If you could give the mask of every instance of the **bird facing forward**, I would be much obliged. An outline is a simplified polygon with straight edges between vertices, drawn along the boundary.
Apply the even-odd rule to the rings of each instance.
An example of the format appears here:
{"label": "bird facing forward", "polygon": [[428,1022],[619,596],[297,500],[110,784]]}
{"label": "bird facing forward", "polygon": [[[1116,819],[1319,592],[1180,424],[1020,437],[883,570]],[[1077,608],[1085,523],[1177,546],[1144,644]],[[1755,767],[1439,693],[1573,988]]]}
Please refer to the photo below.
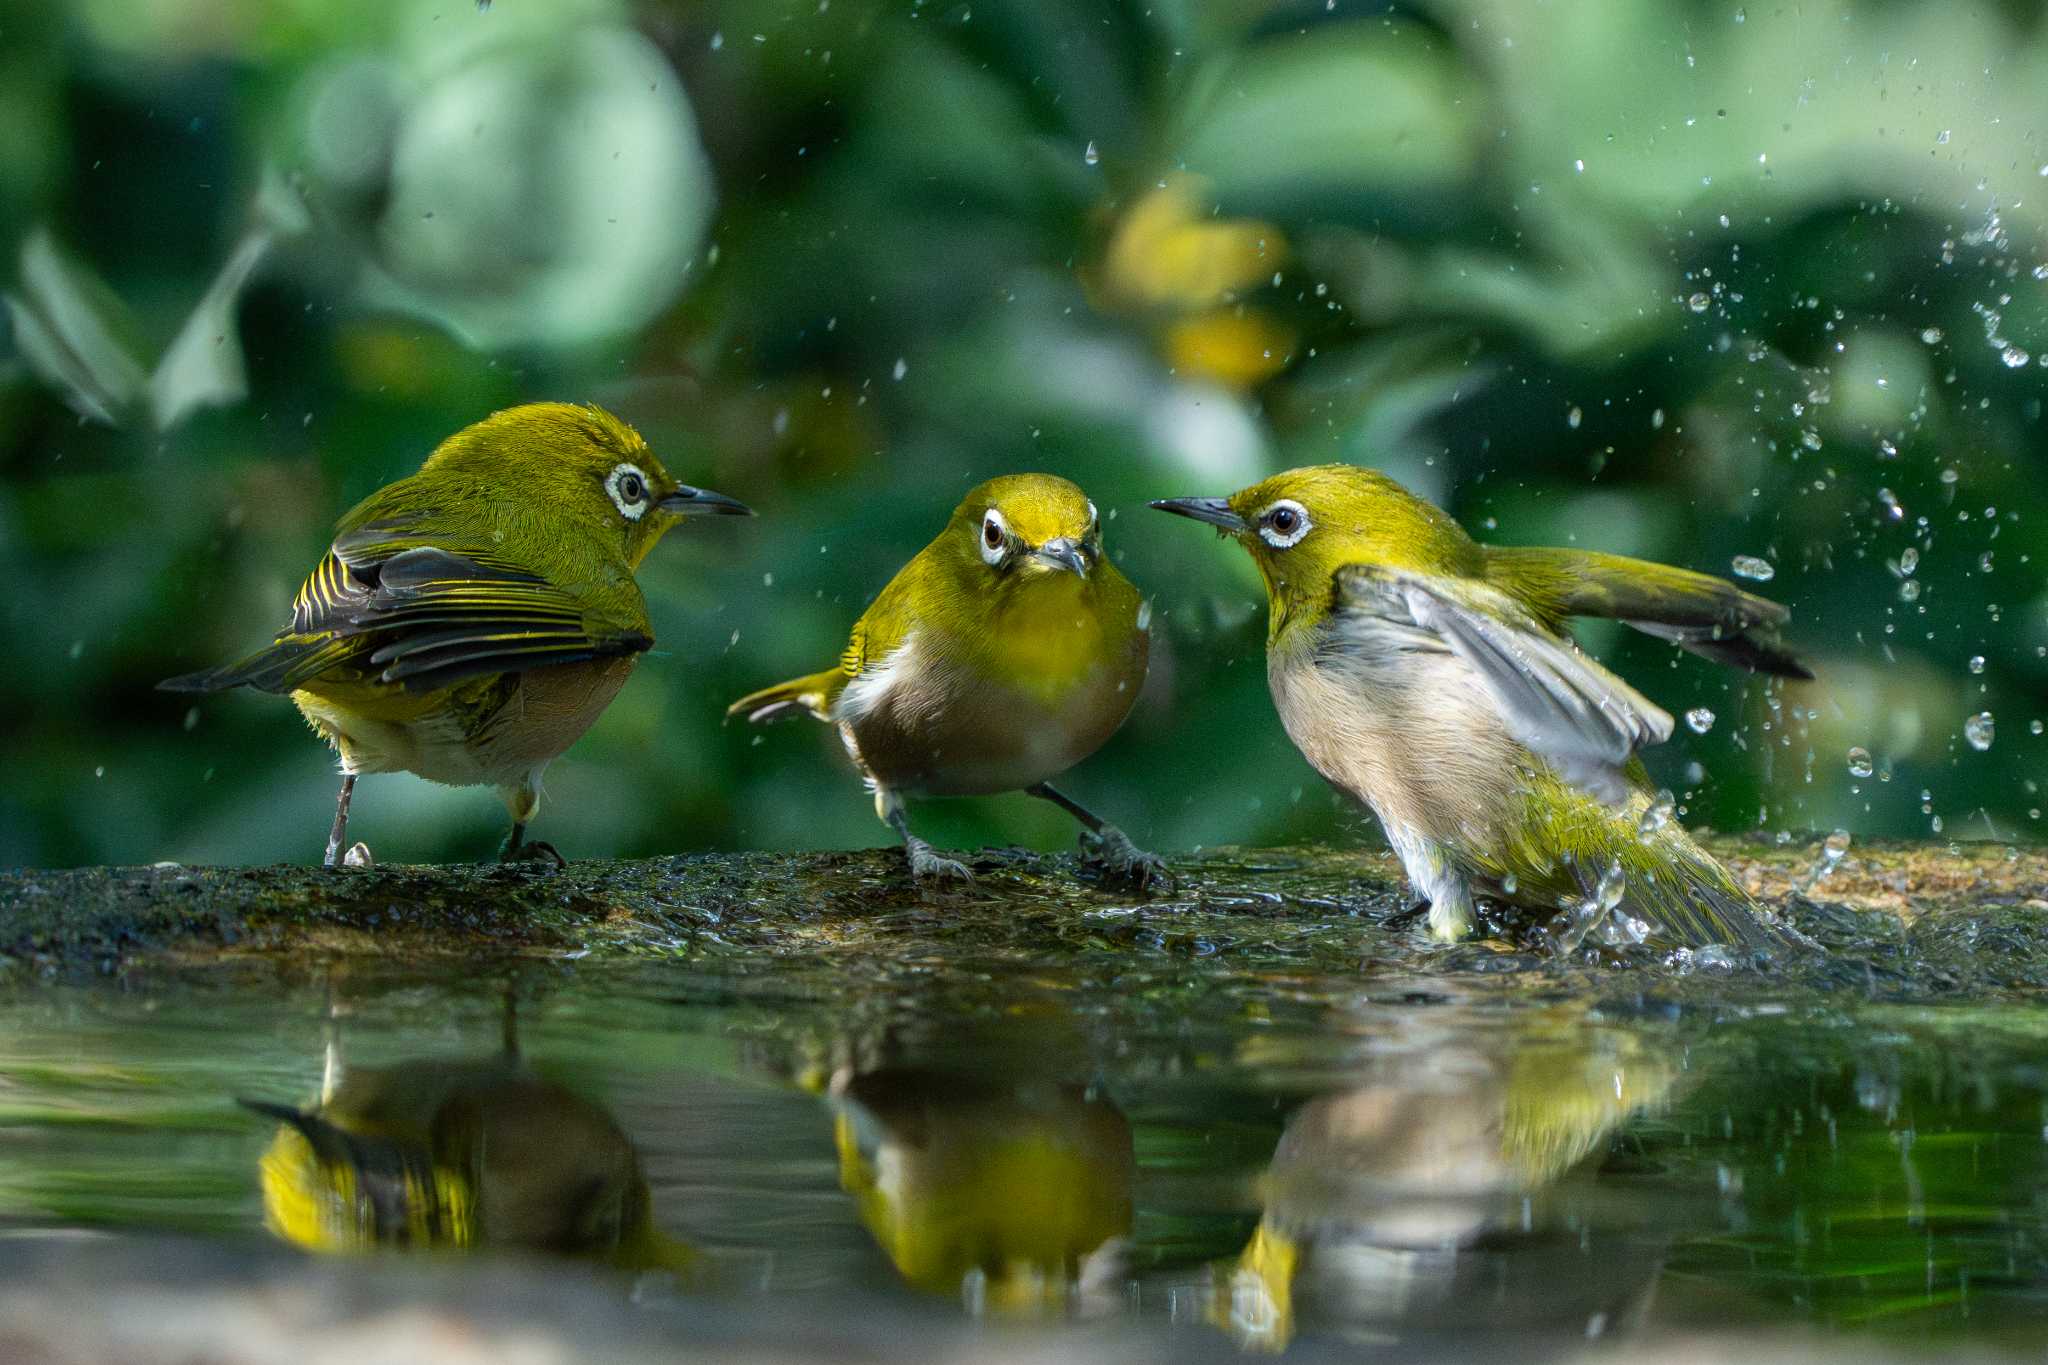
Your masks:
{"label": "bird facing forward", "polygon": [[[687,516],[751,514],[726,496],[677,483],[632,428],[596,406],[523,405],[493,415],[444,440],[417,473],[378,490],[343,517],[328,552],[299,590],[289,622],[272,644],[236,663],[164,681],[163,690],[206,693],[243,685],[287,696],[338,753],[343,778],[324,863],[341,862],[353,787],[360,774],[406,770],[443,785],[495,785],[513,820],[502,857],[560,859],[550,846],[523,837],[539,806],[542,774],[604,711],[654,637],[634,571],[661,536]],[[349,860],[368,861],[357,844]]]}
{"label": "bird facing forward", "polygon": [[1288,470],[1227,498],[1180,498],[1151,505],[1213,525],[1251,553],[1269,591],[1268,682],[1285,731],[1315,769],[1373,810],[1428,912],[1431,935],[1451,942],[1471,932],[1476,896],[1535,909],[1572,911],[1563,941],[1632,942],[1652,934],[1667,943],[1765,948],[1772,942],[1751,901],[1719,863],[1688,836],[1654,792],[1636,750],[1669,737],[1671,716],[1575,647],[1563,625],[1570,616],[1610,617],[1715,661],[1787,677],[1812,676],[1773,637],[1787,610],[1714,577],[1638,560],[1578,550],[1481,546],[1448,516],[1381,473],[1344,464]]}
{"label": "bird facing forward", "polygon": [[1062,806],[1085,826],[1089,855],[1108,870],[1146,884],[1165,879],[1164,863],[1048,783],[1106,743],[1128,714],[1146,677],[1150,607],[1103,553],[1098,510],[1072,482],[1046,474],[1022,474],[995,478],[970,491],[942,532],[889,582],[854,626],[838,666],[746,695],[727,711],[759,722],[802,711],[833,725],[873,791],[878,815],[903,839],[913,876],[972,880],[965,863],[938,855],[909,829],[903,801],[907,795],[968,796],[1020,790]]}

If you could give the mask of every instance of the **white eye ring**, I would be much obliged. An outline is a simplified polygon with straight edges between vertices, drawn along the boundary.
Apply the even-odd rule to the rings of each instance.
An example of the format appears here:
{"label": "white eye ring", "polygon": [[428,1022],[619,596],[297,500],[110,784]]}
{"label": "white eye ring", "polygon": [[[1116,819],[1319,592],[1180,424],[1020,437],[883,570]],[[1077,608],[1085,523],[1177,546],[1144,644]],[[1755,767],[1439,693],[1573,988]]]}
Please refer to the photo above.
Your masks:
{"label": "white eye ring", "polygon": [[1009,546],[1009,532],[1006,521],[998,510],[990,508],[985,513],[977,539],[983,560],[992,566],[1000,563],[1007,554]]}
{"label": "white eye ring", "polygon": [[649,482],[645,473],[637,466],[629,462],[621,462],[605,478],[606,491],[622,516],[631,521],[637,521],[643,517],[648,507]]}
{"label": "white eye ring", "polygon": [[[1298,544],[1313,527],[1305,508],[1299,503],[1290,499],[1282,499],[1272,504],[1262,511],[1257,519],[1258,533],[1267,544],[1278,549],[1286,549]],[[1277,514],[1285,514],[1279,519],[1292,521],[1285,529],[1273,524]]]}
{"label": "white eye ring", "polygon": [[1099,515],[1097,507],[1092,501],[1087,501],[1087,510],[1088,514],[1087,525],[1088,529],[1092,531],[1099,523]]}

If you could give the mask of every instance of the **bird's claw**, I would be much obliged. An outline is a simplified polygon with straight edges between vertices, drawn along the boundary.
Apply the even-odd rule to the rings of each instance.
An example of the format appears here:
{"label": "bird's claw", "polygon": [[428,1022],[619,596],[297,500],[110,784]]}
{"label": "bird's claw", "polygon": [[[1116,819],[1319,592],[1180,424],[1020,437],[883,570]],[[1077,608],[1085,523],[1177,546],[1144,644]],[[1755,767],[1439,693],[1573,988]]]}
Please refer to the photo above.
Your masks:
{"label": "bird's claw", "polygon": [[970,884],[975,880],[972,870],[963,862],[941,856],[935,852],[930,844],[920,839],[907,841],[906,851],[913,879],[919,881],[933,880],[942,881],[951,880]]}
{"label": "bird's claw", "polygon": [[1171,891],[1175,884],[1163,858],[1138,847],[1117,827],[1105,825],[1099,833],[1084,831],[1080,837],[1082,859],[1085,864],[1099,869],[1111,877],[1130,883],[1142,891]]}
{"label": "bird's claw", "polygon": [[501,851],[500,864],[529,864],[533,863],[550,864],[554,870],[566,868],[567,861],[551,844],[544,841],[524,841],[515,846],[510,846]]}

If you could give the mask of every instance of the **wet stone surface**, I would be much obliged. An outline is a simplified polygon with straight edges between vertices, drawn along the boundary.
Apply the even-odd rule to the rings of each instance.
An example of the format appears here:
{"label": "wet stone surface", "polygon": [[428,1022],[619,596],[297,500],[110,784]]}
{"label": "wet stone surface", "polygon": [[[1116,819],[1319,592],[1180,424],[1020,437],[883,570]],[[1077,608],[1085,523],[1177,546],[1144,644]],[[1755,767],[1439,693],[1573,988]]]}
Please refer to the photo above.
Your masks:
{"label": "wet stone surface", "polygon": [[[1391,856],[1374,851],[1224,848],[1175,858],[1172,891],[1145,895],[1105,881],[1071,857],[985,849],[972,858],[978,879],[969,886],[920,887],[908,880],[897,852],[687,855],[635,862],[581,861],[559,870],[492,865],[350,869],[157,867],[0,872],[0,958],[17,973],[106,973],[130,965],[250,957],[302,960],[310,954],[745,957],[851,963],[867,957],[1107,954],[1220,960],[1219,972],[1391,968],[1505,974],[1621,965],[1686,972],[1725,961],[1647,948],[1557,953],[1540,922],[1496,914],[1491,936],[1452,948],[1427,943]],[[1855,982],[1937,993],[2048,987],[2048,851],[1994,843],[1850,845],[1813,837],[1709,840],[1759,902],[1826,951],[1779,953],[1766,970],[1821,984]]]}

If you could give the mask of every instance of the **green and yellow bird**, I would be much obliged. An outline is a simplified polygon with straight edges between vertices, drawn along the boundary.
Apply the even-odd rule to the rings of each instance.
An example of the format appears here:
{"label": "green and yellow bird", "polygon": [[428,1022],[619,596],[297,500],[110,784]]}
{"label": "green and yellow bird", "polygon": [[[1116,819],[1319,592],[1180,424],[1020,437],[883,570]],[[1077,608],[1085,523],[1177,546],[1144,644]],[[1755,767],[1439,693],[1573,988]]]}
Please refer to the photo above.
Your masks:
{"label": "green and yellow bird", "polygon": [[1112,872],[1148,885],[1166,879],[1162,860],[1135,847],[1124,834],[1048,784],[1108,741],[1130,711],[1146,678],[1150,607],[1103,553],[1098,510],[1075,484],[1052,475],[1023,474],[992,479],[969,492],[939,536],[898,571],[856,623],[838,666],[750,694],[727,711],[758,722],[802,711],[835,726],[874,793],[877,813],[903,839],[913,876],[972,880],[965,863],[940,856],[910,831],[903,803],[907,795],[970,796],[1021,790],[1059,805],[1084,824],[1090,857]]}
{"label": "green and yellow bird", "polygon": [[[542,774],[604,711],[654,637],[634,571],[661,536],[686,516],[751,514],[742,503],[674,481],[634,429],[598,407],[551,403],[520,406],[494,414],[442,442],[417,473],[378,490],[342,518],[329,550],[297,594],[290,621],[271,645],[236,663],[164,681],[165,691],[211,692],[242,685],[288,696],[338,754],[343,779],[324,863],[342,861],[352,790],[360,774],[406,770],[442,784],[497,786],[513,820],[502,857],[560,859],[550,846],[523,837],[539,806]],[[349,861],[367,861],[368,851],[356,845]]]}
{"label": "green and yellow bird", "polygon": [[1711,576],[1624,557],[1569,549],[1490,547],[1476,542],[1448,515],[1376,471],[1336,464],[1286,471],[1227,498],[1197,497],[1154,502],[1154,507],[1211,524],[1249,550],[1268,588],[1268,682],[1286,732],[1320,774],[1371,807],[1428,911],[1431,935],[1451,942],[1471,932],[1477,896],[1534,909],[1572,911],[1560,930],[1566,943],[1643,941],[1764,949],[1774,941],[1729,873],[1686,834],[1654,791],[1636,751],[1670,736],[1672,717],[1576,647],[1564,626],[1569,616],[1609,617],[1716,661],[1791,678],[1812,676],[1773,637],[1787,610]]}

